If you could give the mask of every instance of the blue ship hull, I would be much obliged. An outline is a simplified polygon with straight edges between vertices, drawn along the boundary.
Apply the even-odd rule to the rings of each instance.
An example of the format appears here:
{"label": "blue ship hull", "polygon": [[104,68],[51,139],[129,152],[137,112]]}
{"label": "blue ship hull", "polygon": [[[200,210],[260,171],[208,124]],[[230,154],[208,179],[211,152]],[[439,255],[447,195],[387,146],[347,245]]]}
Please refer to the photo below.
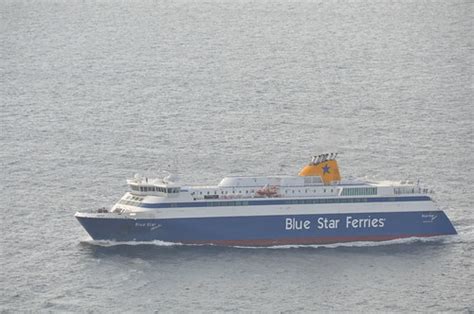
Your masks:
{"label": "blue ship hull", "polygon": [[443,211],[422,211],[418,212],[395,212],[332,214],[225,217],[151,219],[140,219],[117,217],[99,217],[77,216],[78,220],[94,240],[129,241],[152,241],[157,240],[176,243],[251,246],[265,246],[295,244],[323,244],[358,241],[380,241],[411,237],[426,237],[456,234],[456,231]]}

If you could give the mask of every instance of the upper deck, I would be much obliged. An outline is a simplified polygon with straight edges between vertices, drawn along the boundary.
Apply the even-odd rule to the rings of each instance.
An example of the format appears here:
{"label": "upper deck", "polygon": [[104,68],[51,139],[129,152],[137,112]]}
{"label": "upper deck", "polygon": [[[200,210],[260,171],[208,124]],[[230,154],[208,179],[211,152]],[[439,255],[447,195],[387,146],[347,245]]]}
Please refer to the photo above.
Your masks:
{"label": "upper deck", "polygon": [[405,194],[423,194],[429,191],[407,181],[365,181],[347,180],[324,184],[320,177],[282,176],[271,176],[267,177],[261,176],[235,176],[223,178],[218,185],[195,186],[181,186],[177,183],[159,179],[137,178],[127,181],[133,195],[142,196],[153,196],[167,199],[171,198],[178,202],[177,198],[184,201],[206,199],[237,199],[260,198],[280,198],[352,196],[385,196]]}
{"label": "upper deck", "polygon": [[280,199],[292,200],[305,199],[331,199],[379,197],[388,197],[417,194],[421,195],[428,193],[428,190],[408,181],[376,181],[342,180],[340,176],[337,163],[334,158],[337,154],[327,154],[313,157],[312,161],[295,176],[282,175],[278,176],[231,176],[223,178],[218,185],[194,186],[178,184],[176,178],[171,175],[163,178],[152,179],[136,175],[133,179],[126,180],[130,189],[114,207],[120,209],[125,206],[127,210],[133,210],[143,204],[177,203],[189,203],[206,201],[211,203],[226,200],[235,200]]}

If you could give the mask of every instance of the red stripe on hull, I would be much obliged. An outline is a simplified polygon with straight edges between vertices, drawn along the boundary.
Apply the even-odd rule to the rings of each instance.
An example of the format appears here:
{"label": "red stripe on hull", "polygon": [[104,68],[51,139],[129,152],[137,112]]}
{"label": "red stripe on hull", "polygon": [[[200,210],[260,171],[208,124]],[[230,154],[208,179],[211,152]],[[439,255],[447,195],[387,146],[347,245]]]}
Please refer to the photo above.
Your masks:
{"label": "red stripe on hull", "polygon": [[199,241],[183,241],[182,244],[197,244],[201,245],[205,244],[223,246],[266,246],[289,245],[319,245],[341,243],[365,241],[385,241],[415,237],[421,238],[439,236],[444,234],[428,234],[418,235],[414,234],[412,235],[382,236],[372,236],[350,237],[336,237],[314,238],[303,238],[281,239],[237,240],[221,240]]}

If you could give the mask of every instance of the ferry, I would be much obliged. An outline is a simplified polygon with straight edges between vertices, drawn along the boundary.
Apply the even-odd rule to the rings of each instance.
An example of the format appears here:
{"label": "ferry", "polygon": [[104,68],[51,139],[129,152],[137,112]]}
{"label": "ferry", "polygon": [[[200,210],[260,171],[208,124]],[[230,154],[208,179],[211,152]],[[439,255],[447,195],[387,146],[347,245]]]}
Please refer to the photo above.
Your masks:
{"label": "ferry", "polygon": [[223,178],[219,184],[212,186],[181,186],[173,175],[153,179],[137,175],[127,181],[129,189],[113,207],[89,211],[77,212],[75,216],[93,240],[126,242],[133,241],[159,241],[180,244],[238,246],[264,246],[326,244],[359,241],[382,241],[413,237],[427,237],[456,234],[456,230],[445,213],[436,206],[430,195],[431,191],[413,182],[342,180],[336,159],[337,152],[312,156],[311,162],[302,168],[296,176],[235,176]]}

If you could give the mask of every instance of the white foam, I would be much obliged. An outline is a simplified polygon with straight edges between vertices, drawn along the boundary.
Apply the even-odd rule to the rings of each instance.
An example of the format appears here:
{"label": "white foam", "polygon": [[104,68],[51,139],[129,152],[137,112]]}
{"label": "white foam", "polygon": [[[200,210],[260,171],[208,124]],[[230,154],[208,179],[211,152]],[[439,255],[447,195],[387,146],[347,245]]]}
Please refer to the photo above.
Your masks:
{"label": "white foam", "polygon": [[325,244],[302,244],[266,246],[225,246],[210,244],[188,244],[169,242],[157,240],[151,241],[121,241],[99,240],[94,240],[90,238],[80,242],[103,247],[109,247],[123,245],[135,246],[140,245],[150,245],[162,247],[185,246],[203,246],[228,247],[242,249],[284,249],[307,248],[328,248],[351,247],[372,247],[392,245],[416,243],[440,242],[447,243],[456,243],[464,241],[462,236],[456,235],[440,235],[442,236],[426,237],[414,237],[382,241],[360,241]]}
{"label": "white foam", "polygon": [[99,240],[87,239],[80,242],[93,245],[105,247],[109,247],[123,245],[135,246],[140,245],[150,245],[166,247],[177,246],[181,246],[185,244],[179,243],[167,242],[158,240],[150,241],[121,241],[103,240]]}
{"label": "white foam", "polygon": [[[459,242],[459,236],[451,236],[441,235],[443,236],[425,237],[414,237],[398,239],[382,241],[361,241],[347,242],[327,244],[301,245],[286,245],[266,247],[268,249],[283,249],[306,248],[328,248],[351,247],[371,247],[384,246],[404,244],[419,243],[420,242],[424,243],[431,242],[452,242],[453,238],[458,240],[453,242]],[[256,248],[262,248],[260,247],[253,247]]]}

